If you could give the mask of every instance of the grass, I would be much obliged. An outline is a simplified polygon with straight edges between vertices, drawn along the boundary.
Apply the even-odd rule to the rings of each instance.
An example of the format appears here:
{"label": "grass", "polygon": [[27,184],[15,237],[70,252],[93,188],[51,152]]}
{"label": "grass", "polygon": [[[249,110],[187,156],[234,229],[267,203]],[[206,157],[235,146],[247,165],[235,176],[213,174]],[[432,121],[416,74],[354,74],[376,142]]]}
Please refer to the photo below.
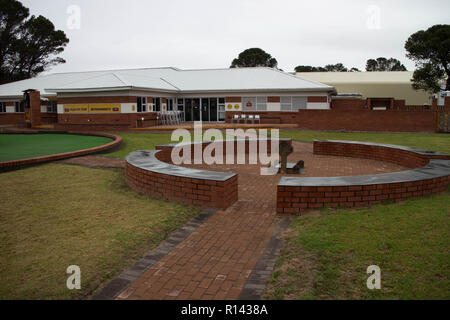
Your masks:
{"label": "grass", "polygon": [[103,137],[62,134],[0,134],[0,161],[5,161],[22,159],[61,153],[90,148],[100,146],[111,142],[111,139]]}
{"label": "grass", "polygon": [[[175,203],[152,199],[134,192],[126,184],[123,178],[123,170],[115,169],[96,169],[60,164],[48,164],[12,172],[2,173],[0,177],[2,188],[0,195],[1,210],[0,221],[0,276],[2,283],[0,290],[0,299],[68,299],[89,297],[98,287],[107,283],[150,250],[155,247],[172,232],[198,213],[197,208]],[[69,291],[66,287],[66,268],[71,265],[78,265],[81,269],[82,290]]]}
{"label": "grass", "polygon": [[[171,141],[171,133],[114,133],[117,135],[121,136],[123,140],[121,147],[114,152],[105,154],[102,155],[107,157],[124,158],[130,153],[134,151],[141,150],[154,150],[156,146],[161,145],[172,143],[176,143],[179,141]],[[224,135],[224,139],[231,139],[234,137]]]}
{"label": "grass", "polygon": [[[295,218],[285,237],[285,246],[269,283],[265,298],[272,299],[450,299],[450,219],[450,189],[446,193],[427,197],[423,199],[411,199],[399,204],[380,205],[362,210],[324,209],[318,214]],[[369,265],[378,265],[381,269],[381,290],[367,290],[366,282],[369,276],[366,272]]]}
{"label": "grass", "polygon": [[300,141],[311,142],[317,139],[342,140],[349,140],[370,142],[391,144],[407,146],[436,151],[450,154],[450,134],[422,133],[391,133],[369,132],[345,132],[310,131],[292,130],[283,130],[279,132],[281,138],[291,138]]}

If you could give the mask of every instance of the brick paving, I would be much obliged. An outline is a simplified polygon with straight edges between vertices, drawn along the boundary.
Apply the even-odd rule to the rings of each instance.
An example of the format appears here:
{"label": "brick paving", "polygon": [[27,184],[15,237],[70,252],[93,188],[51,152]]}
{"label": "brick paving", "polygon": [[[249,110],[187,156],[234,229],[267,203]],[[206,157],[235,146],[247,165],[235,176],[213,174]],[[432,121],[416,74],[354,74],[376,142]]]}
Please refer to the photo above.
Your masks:
{"label": "brick paving", "polygon": [[[260,176],[260,165],[213,165],[209,166],[193,165],[189,167],[221,171],[231,171],[239,174],[239,200],[226,210],[219,210],[200,225],[180,243],[146,271],[126,289],[120,293],[117,299],[149,299],[153,300],[164,299],[206,300],[219,299],[238,299],[245,285],[276,229],[280,218],[276,214],[276,186],[281,176]],[[406,170],[403,166],[371,160],[328,156],[313,156],[312,144],[308,143],[293,142],[295,152],[289,156],[289,161],[304,160],[306,168],[302,176],[339,176],[383,173]]]}

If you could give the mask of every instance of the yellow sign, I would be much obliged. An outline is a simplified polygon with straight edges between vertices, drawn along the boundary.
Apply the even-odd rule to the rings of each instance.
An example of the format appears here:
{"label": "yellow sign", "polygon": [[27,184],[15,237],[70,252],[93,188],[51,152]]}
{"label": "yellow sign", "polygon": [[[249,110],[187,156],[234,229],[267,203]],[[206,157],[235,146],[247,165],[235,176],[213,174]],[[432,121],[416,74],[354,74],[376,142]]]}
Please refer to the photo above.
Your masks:
{"label": "yellow sign", "polygon": [[231,104],[228,104],[227,108],[231,110],[233,107]]}
{"label": "yellow sign", "polygon": [[119,104],[90,104],[89,107],[89,112],[92,113],[120,113],[121,109],[121,105]]}
{"label": "yellow sign", "polygon": [[78,104],[76,105],[64,105],[64,113],[120,113],[121,111],[121,105],[119,104]]}
{"label": "yellow sign", "polygon": [[240,109],[240,105],[236,104],[235,107],[236,110]]}
{"label": "yellow sign", "polygon": [[64,105],[64,113],[89,113],[89,105],[87,104],[80,104],[76,105]]}

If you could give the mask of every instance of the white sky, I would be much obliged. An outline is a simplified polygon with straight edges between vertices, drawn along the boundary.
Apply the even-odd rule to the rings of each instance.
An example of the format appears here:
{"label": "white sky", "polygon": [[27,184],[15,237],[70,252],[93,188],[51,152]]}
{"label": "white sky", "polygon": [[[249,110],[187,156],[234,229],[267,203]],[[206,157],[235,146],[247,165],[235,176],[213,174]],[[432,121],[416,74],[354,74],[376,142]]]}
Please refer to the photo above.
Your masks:
{"label": "white sky", "polygon": [[[298,0],[164,0],[21,0],[33,15],[43,15],[51,20],[57,28],[65,31],[70,42],[62,56],[68,63],[51,68],[51,72],[83,71],[92,70],[173,66],[183,69],[200,68],[228,68],[241,51],[251,47],[260,47],[278,60],[279,67],[290,72],[298,65],[322,66],[341,62],[348,67],[356,67],[364,71],[367,59],[383,56],[398,58],[410,70],[414,70],[414,63],[405,57],[404,43],[411,34],[436,24],[449,24],[450,0],[383,0],[349,0],[345,1],[311,0],[306,1]],[[67,11],[70,5],[77,5],[81,11],[81,29],[68,28],[69,15]]]}

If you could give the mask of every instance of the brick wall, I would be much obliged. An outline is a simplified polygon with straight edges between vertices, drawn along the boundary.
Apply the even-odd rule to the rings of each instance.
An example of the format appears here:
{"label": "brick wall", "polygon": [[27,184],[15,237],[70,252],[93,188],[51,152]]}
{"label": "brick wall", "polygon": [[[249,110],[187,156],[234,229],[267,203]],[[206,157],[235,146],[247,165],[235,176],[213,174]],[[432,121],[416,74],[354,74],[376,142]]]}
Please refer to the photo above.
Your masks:
{"label": "brick wall", "polygon": [[16,124],[19,123],[25,122],[25,114],[23,113],[0,113],[0,125]]}
{"label": "brick wall", "polygon": [[392,110],[384,111],[360,110],[356,112],[351,110],[298,110],[298,123],[300,129],[311,130],[339,130],[344,129],[348,131],[373,131],[396,132],[434,132],[436,124],[435,113],[430,111],[400,111]]}
{"label": "brick wall", "polygon": [[125,170],[125,175],[127,183],[134,189],[149,196],[167,199],[204,207],[226,208],[232,205],[238,198],[238,177],[234,176],[226,181],[219,181],[199,179],[193,179],[186,177],[181,177],[153,172],[135,167],[127,163]]}
{"label": "brick wall", "polygon": [[292,213],[297,214],[311,209],[327,207],[358,207],[379,204],[387,200],[399,201],[414,197],[420,197],[426,195],[439,193],[445,191],[450,183],[450,176],[439,178],[422,181],[385,184],[331,187],[296,187],[278,186],[277,195],[277,213],[284,214]]}
{"label": "brick wall", "polygon": [[[450,174],[443,177],[410,182],[408,181],[395,183],[383,184],[336,186],[277,186],[277,213],[282,214],[297,214],[312,209],[326,207],[358,207],[382,203],[387,200],[399,201],[409,198],[444,192],[450,184]],[[366,158],[392,162],[412,168],[418,168],[427,165],[430,159],[443,159],[450,160],[450,156],[442,155],[423,155],[401,149],[370,145],[342,143],[323,141],[315,141],[314,146],[314,154],[344,156]]]}

